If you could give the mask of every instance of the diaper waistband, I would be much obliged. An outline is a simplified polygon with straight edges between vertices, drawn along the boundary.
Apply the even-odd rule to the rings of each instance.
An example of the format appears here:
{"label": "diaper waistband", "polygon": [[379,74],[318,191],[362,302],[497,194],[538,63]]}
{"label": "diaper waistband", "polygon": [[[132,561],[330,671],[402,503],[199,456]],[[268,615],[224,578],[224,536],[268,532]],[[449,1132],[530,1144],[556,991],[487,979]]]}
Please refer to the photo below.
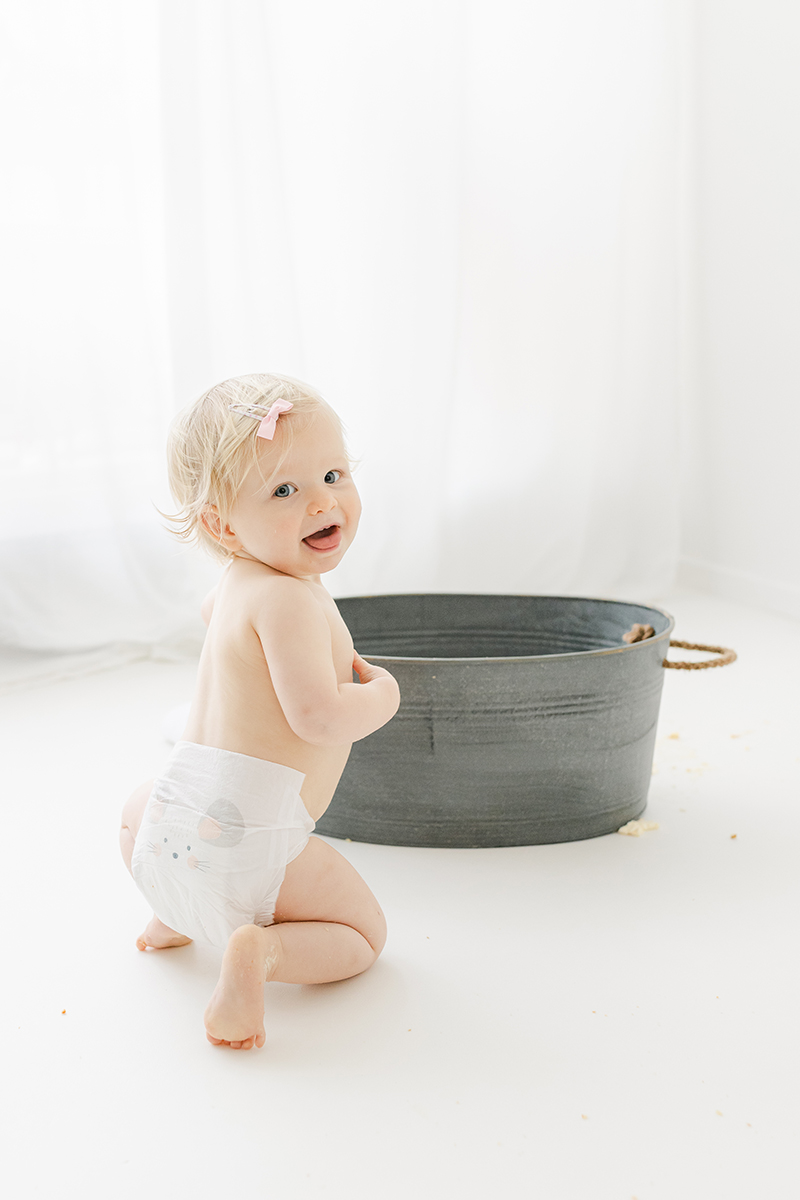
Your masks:
{"label": "diaper waistband", "polygon": [[218,784],[228,792],[258,802],[265,796],[290,793],[298,797],[306,774],[285,765],[202,744],[182,741],[175,744],[155,786],[169,784],[189,798],[192,793],[199,793],[198,798],[204,801],[208,793],[209,785]]}

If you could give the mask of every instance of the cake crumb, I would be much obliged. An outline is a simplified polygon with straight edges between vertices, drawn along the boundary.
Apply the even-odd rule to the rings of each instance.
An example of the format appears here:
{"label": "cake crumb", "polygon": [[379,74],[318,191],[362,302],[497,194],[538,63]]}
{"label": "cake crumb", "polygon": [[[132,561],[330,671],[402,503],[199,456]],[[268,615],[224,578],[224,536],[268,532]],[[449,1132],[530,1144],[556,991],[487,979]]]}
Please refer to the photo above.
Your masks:
{"label": "cake crumb", "polygon": [[670,740],[679,740],[679,733],[675,732],[668,735],[668,736]]}
{"label": "cake crumb", "polygon": [[645,820],[631,820],[616,831],[620,834],[639,837],[645,832],[659,829],[659,823]]}

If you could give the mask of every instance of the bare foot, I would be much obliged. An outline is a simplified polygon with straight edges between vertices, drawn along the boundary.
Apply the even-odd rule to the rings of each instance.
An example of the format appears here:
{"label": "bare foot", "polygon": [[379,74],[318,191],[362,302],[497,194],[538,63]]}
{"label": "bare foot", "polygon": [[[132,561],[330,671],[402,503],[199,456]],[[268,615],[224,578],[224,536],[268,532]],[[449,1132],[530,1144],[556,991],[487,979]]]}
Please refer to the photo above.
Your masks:
{"label": "bare foot", "polygon": [[206,1038],[215,1045],[224,1044],[236,1049],[260,1048],[265,1044],[264,1015],[264,985],[277,960],[277,948],[274,943],[274,935],[257,925],[241,926],[232,934],[224,955],[219,980],[205,1012]]}
{"label": "bare foot", "polygon": [[159,918],[154,915],[146,929],[136,940],[137,949],[144,951],[148,947],[157,949],[181,946],[190,943],[192,939],[178,933],[166,926]]}

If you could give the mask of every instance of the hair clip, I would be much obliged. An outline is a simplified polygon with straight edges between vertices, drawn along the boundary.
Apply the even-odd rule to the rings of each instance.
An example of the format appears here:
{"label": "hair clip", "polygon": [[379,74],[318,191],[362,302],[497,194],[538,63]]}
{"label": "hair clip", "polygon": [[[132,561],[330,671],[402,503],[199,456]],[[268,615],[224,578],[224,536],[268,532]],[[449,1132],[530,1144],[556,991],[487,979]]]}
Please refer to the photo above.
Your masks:
{"label": "hair clip", "polygon": [[265,405],[254,404],[250,405],[242,404],[232,404],[228,406],[230,410],[249,416],[260,421],[260,426],[255,436],[271,440],[274,438],[278,417],[293,408],[293,403],[278,398],[268,409]]}

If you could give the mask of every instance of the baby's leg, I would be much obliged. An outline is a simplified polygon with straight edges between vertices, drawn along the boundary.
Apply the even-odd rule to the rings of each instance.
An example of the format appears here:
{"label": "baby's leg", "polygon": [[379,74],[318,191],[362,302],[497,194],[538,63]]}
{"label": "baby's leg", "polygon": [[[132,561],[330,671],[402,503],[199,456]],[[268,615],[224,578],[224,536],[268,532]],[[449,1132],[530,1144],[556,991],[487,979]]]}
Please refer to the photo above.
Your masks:
{"label": "baby's leg", "polygon": [[[135,790],[126,802],[123,808],[120,833],[120,848],[127,868],[131,873],[131,865],[135,842],[154,781],[149,781]],[[145,930],[136,940],[137,948],[143,951],[148,947],[158,949],[188,944],[191,940],[168,927],[154,915]]]}
{"label": "baby's leg", "polygon": [[120,848],[127,868],[131,873],[131,863],[135,842],[146,806],[153,787],[153,781],[148,781],[133,792],[126,802],[122,810],[120,836]]}
{"label": "baby's leg", "polygon": [[371,966],[382,950],[386,936],[385,918],[373,894],[349,862],[328,844],[312,837],[303,852],[288,866],[275,911],[275,924],[266,928],[253,925],[242,926],[231,935],[223,960],[220,978],[205,1014],[208,1041],[246,1049],[264,1044],[263,984],[270,981],[311,984],[335,981],[357,975]]}

